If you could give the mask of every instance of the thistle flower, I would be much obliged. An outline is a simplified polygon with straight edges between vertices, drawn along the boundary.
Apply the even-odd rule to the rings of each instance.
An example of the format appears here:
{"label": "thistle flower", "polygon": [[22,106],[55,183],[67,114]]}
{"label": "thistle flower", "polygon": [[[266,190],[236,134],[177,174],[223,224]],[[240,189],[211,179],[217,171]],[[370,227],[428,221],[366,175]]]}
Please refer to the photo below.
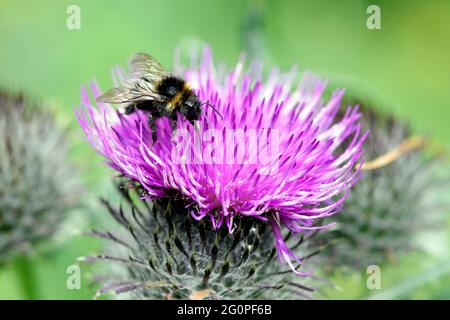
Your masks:
{"label": "thistle flower", "polygon": [[30,252],[40,241],[47,238],[53,234],[64,217],[64,212],[73,206],[74,195],[79,191],[78,181],[74,178],[73,169],[67,162],[67,151],[68,147],[65,132],[57,128],[51,114],[44,112],[33,106],[23,96],[0,91],[0,263],[5,262],[10,259],[13,255]]}
{"label": "thistle flower", "polygon": [[[334,220],[338,222],[335,228],[315,238],[315,242],[321,240],[327,244],[332,238],[336,242],[321,255],[321,259],[327,259],[329,265],[338,265],[345,268],[365,270],[369,265],[379,265],[394,258],[398,254],[415,248],[414,236],[432,226],[437,227],[441,211],[449,206],[441,199],[448,187],[448,178],[441,174],[439,169],[441,165],[438,159],[424,155],[423,148],[425,140],[417,136],[412,136],[411,131],[407,124],[393,117],[376,112],[366,106],[363,113],[362,122],[363,128],[369,130],[370,134],[365,143],[365,157],[379,160],[366,162],[360,183],[356,186],[347,200],[344,209]],[[397,154],[390,158],[386,156]]]}
{"label": "thistle flower", "polygon": [[211,108],[204,107],[204,115],[194,127],[182,117],[178,118],[176,131],[172,132],[170,120],[163,118],[157,121],[157,141],[152,141],[145,114],[140,112],[130,115],[121,114],[107,104],[93,102],[102,93],[94,82],[90,86],[94,100],[90,97],[86,88],[82,87],[80,108],[76,112],[80,124],[89,140],[112,168],[133,181],[139,182],[145,191],[142,197],[149,200],[169,198],[182,200],[195,221],[210,220],[212,229],[219,231],[224,224],[231,235],[237,227],[236,218],[245,217],[268,224],[272,230],[278,255],[296,274],[305,274],[297,269],[301,264],[299,257],[289,249],[283,237],[283,231],[290,231],[295,237],[323,227],[313,222],[331,215],[339,211],[351,187],[357,180],[359,172],[354,169],[362,155],[362,145],[365,135],[361,134],[358,122],[360,115],[356,108],[349,107],[341,119],[336,119],[343,91],[335,91],[326,104],[321,99],[326,86],[324,82],[307,74],[295,89],[297,72],[293,71],[286,74],[273,70],[267,78],[262,78],[259,66],[254,62],[247,73],[243,73],[243,60],[239,61],[235,68],[227,74],[215,70],[210,52],[206,49],[199,64],[194,57],[191,67],[183,68],[178,62],[174,72],[185,78],[201,100],[217,109],[222,118]]}

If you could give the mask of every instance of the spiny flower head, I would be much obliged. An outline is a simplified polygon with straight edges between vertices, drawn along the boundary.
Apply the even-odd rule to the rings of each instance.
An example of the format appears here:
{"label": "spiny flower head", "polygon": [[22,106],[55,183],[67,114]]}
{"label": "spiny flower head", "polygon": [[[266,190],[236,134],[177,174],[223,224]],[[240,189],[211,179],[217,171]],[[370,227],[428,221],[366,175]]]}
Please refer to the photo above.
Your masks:
{"label": "spiny flower head", "polygon": [[[276,259],[276,251],[270,226],[263,221],[249,217],[237,217],[235,230],[231,236],[225,227],[215,231],[211,226],[211,221],[205,218],[198,222],[194,220],[184,202],[179,199],[159,199],[149,202],[139,198],[142,186],[136,185],[130,189],[125,182],[118,187],[122,194],[120,207],[116,201],[102,201],[121,229],[109,231],[93,230],[88,234],[108,241],[109,245],[101,253],[80,258],[84,262],[96,262],[95,267],[104,267],[94,279],[100,286],[96,295],[112,294],[117,298],[149,299],[285,299],[314,298],[316,289],[324,284],[322,280],[311,277],[298,277]],[[310,265],[322,250],[317,246],[310,247],[312,234],[296,239],[285,232],[283,235],[288,247]]]}
{"label": "spiny flower head", "polygon": [[[364,163],[369,170],[363,171],[361,180],[351,193],[342,212],[334,219],[338,222],[333,230],[328,230],[314,240],[328,243],[332,238],[336,242],[321,255],[321,259],[327,259],[329,265],[338,265],[350,269],[365,269],[371,265],[379,265],[394,258],[398,254],[418,247],[414,239],[419,232],[438,227],[443,214],[449,207],[449,203],[443,199],[449,184],[449,178],[441,161],[436,157],[428,155],[420,148],[425,146],[425,138],[412,135],[409,125],[401,120],[374,110],[372,106],[363,103],[363,116],[361,120],[363,128],[369,130],[370,134],[365,143],[365,156],[372,161]],[[395,158],[383,161],[376,160],[390,155],[397,154]]]}
{"label": "spiny flower head", "polygon": [[[169,119],[163,117],[157,121],[157,139],[153,142],[145,113],[139,112],[125,116],[107,104],[94,102],[101,93],[96,83],[91,83],[92,98],[86,88],[82,87],[80,108],[76,111],[79,122],[89,140],[112,168],[129,178],[140,183],[146,191],[142,196],[149,199],[180,198],[188,202],[192,217],[197,220],[210,219],[214,230],[225,224],[231,234],[234,229],[236,216],[248,216],[270,224],[276,239],[275,243],[280,259],[287,262],[296,273],[300,273],[292,261],[300,263],[299,258],[285,245],[281,229],[286,229],[297,235],[322,227],[315,223],[317,219],[329,216],[339,211],[351,187],[357,180],[359,172],[354,168],[362,156],[362,145],[365,135],[361,134],[358,122],[360,115],[356,108],[349,107],[342,118],[336,119],[343,91],[335,91],[327,103],[321,99],[327,84],[308,74],[296,85],[297,72],[283,73],[273,70],[268,77],[263,77],[258,63],[252,63],[248,71],[244,73],[244,63],[241,59],[232,71],[225,74],[222,68],[215,69],[210,52],[206,48],[199,63],[194,60],[189,68],[177,65],[174,71],[188,82],[201,101],[207,102],[219,111],[220,116],[204,105],[204,114],[195,127],[179,115],[174,133]],[[121,71],[116,74],[121,79]]]}
{"label": "spiny flower head", "polygon": [[53,117],[49,112],[44,112],[22,95],[5,92],[0,90],[0,263],[5,262],[15,255],[31,252],[39,242],[54,234],[59,224],[63,221],[64,215],[68,210],[74,207],[74,201],[81,191],[79,182],[73,174],[74,168],[68,161],[68,144],[67,137],[64,131],[57,127]]}

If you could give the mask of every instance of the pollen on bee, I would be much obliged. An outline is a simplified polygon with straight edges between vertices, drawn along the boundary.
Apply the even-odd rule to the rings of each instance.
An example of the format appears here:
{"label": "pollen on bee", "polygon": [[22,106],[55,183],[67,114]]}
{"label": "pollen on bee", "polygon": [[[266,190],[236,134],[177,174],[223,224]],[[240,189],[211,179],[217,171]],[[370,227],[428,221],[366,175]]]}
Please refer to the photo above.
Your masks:
{"label": "pollen on bee", "polygon": [[175,106],[176,106],[180,103],[183,96],[184,88],[183,90],[177,93],[171,100],[171,104]]}
{"label": "pollen on bee", "polygon": [[189,86],[186,82],[183,82],[183,84],[181,88],[172,99],[169,100],[174,107],[179,106],[179,104],[183,102],[183,98],[190,95],[191,90]]}

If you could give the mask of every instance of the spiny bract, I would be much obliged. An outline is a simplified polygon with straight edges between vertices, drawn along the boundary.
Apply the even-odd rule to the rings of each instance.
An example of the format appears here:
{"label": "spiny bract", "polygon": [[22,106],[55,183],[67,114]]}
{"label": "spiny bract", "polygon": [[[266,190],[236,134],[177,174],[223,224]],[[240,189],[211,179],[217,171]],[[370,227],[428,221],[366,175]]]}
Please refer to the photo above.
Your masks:
{"label": "spiny bract", "polygon": [[[102,288],[97,293],[115,293],[120,298],[126,297],[126,292],[136,299],[294,299],[313,297],[310,277],[298,277],[288,268],[282,266],[276,257],[276,250],[270,226],[261,221],[245,217],[238,220],[236,228],[231,237],[226,229],[214,231],[209,220],[196,221],[192,218],[183,201],[172,199],[159,199],[150,203],[139,198],[143,189],[135,186],[132,188],[120,188],[127,204],[117,208],[107,201],[103,202],[113,217],[123,228],[122,232],[108,232],[93,230],[90,235],[110,240],[111,244],[103,254],[84,257],[80,260],[89,262],[103,260],[110,269],[107,276],[98,277]],[[319,252],[320,248],[313,249],[308,247],[309,239],[313,234],[296,238],[291,234],[286,234],[284,239],[292,251],[302,256],[303,260],[310,259]],[[117,268],[111,268],[111,263],[115,264]]]}

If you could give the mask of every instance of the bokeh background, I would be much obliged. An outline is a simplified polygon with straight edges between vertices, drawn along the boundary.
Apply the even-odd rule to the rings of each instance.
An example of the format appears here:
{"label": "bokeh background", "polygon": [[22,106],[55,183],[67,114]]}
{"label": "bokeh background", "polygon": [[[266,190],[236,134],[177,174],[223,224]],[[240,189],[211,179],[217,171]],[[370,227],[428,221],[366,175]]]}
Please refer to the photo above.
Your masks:
{"label": "bokeh background", "polygon": [[[445,155],[450,147],[450,2],[443,0],[353,1],[243,0],[210,1],[206,0],[174,1],[26,0],[0,0],[0,87],[27,91],[36,100],[42,101],[57,114],[58,123],[63,127],[68,127],[72,144],[71,159],[78,166],[85,191],[83,207],[72,212],[63,234],[43,252],[31,257],[32,267],[25,276],[17,263],[13,262],[0,268],[0,299],[36,298],[41,299],[91,299],[95,291],[87,281],[90,270],[83,266],[82,290],[70,290],[66,288],[67,267],[75,263],[77,257],[95,251],[100,245],[97,240],[79,236],[79,231],[107,223],[105,211],[98,204],[98,197],[114,198],[110,177],[112,173],[103,166],[100,159],[85,141],[74,117],[73,108],[78,104],[80,86],[95,77],[103,88],[111,87],[110,66],[125,63],[132,53],[139,51],[150,52],[170,69],[175,47],[188,48],[206,42],[212,49],[216,60],[232,65],[244,50],[259,56],[269,65],[276,65],[285,70],[295,64],[302,70],[309,70],[329,78],[332,86],[344,87],[368,99],[379,109],[390,112],[411,123],[414,130],[431,136],[436,147]],[[356,270],[349,274],[334,273],[332,280],[337,287],[326,293],[327,297],[341,299],[361,299],[372,298],[395,299],[405,298],[450,299],[450,218],[442,230],[416,235],[423,244],[423,251],[405,254],[382,266],[382,290],[367,290],[365,270]],[[367,7],[372,4],[380,5],[382,30],[370,30],[366,27]],[[81,29],[69,30],[66,26],[69,5],[78,5],[81,10]]]}

